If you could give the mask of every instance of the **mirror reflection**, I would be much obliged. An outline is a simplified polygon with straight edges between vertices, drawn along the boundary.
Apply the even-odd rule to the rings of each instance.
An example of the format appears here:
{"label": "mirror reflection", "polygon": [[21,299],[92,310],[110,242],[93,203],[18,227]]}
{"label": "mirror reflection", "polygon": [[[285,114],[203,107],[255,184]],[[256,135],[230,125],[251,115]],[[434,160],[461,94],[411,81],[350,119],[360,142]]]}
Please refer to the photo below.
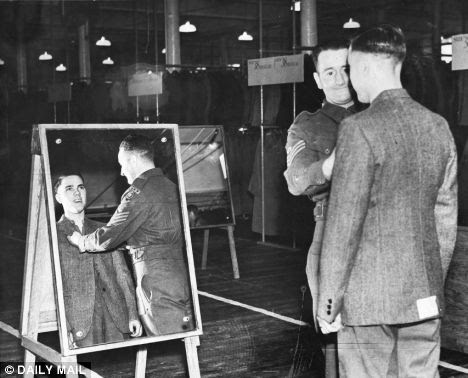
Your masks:
{"label": "mirror reflection", "polygon": [[119,342],[142,336],[156,336],[190,331],[195,328],[181,207],[173,131],[169,129],[145,130],[60,129],[47,131],[48,150],[56,207],[58,245],[68,341],[71,349],[99,344]]}

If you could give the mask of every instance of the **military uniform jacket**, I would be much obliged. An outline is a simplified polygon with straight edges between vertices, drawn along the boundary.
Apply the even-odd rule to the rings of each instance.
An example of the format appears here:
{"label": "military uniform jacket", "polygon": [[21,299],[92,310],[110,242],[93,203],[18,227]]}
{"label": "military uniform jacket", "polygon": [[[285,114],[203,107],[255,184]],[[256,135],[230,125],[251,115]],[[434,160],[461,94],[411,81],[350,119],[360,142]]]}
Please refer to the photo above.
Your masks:
{"label": "military uniform jacket", "polygon": [[122,196],[120,205],[107,224],[90,234],[85,236],[84,244],[86,251],[97,251],[115,248],[126,241],[129,246],[137,248],[146,247],[160,254],[170,254],[170,258],[182,260],[182,241],[180,211],[179,199],[177,186],[164,176],[161,169],[153,168],[141,174]]}
{"label": "military uniform jacket", "polygon": [[[97,254],[81,254],[78,248],[70,244],[66,237],[70,229],[80,233],[79,228],[70,220],[63,215],[57,224],[58,238],[66,318],[69,331],[73,333],[74,339],[79,340],[85,337],[91,327],[94,309],[96,290],[100,290],[107,308],[117,328],[123,333],[129,333],[129,320],[139,320],[136,308],[135,289],[132,278],[121,251],[106,252]],[[83,233],[90,233],[103,224],[84,218]]]}
{"label": "military uniform jacket", "polygon": [[345,324],[353,326],[411,323],[441,316],[443,312],[443,285],[454,248],[457,226],[457,159],[454,141],[446,121],[410,98],[405,89],[395,89],[382,92],[372,103],[368,109],[343,120],[338,139],[332,184],[320,262],[318,316],[330,322],[340,313]]}
{"label": "military uniform jacket", "polygon": [[294,195],[313,195],[329,190],[329,183],[325,178],[322,171],[322,166],[324,161],[332,152],[335,146],[338,132],[338,125],[344,118],[354,113],[354,106],[348,109],[329,103],[325,101],[322,108],[314,113],[303,111],[297,116],[289,130],[286,146],[287,158],[287,168],[284,173],[290,193]]}

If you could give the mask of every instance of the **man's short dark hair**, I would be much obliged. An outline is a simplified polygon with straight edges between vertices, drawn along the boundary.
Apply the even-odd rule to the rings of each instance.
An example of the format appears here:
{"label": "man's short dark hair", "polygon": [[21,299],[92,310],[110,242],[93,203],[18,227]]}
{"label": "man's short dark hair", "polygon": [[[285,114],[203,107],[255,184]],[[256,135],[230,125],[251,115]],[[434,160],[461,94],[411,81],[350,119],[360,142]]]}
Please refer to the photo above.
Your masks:
{"label": "man's short dark hair", "polygon": [[154,151],[153,146],[150,139],[142,135],[135,134],[131,134],[126,137],[122,141],[119,148],[125,151],[130,151],[138,153],[141,156],[149,160],[154,161]]}
{"label": "man's short dark hair", "polygon": [[398,62],[403,62],[406,55],[406,44],[404,35],[401,29],[395,26],[386,24],[387,25],[381,25],[370,29],[355,37],[351,42],[351,50],[366,53],[384,55],[389,58],[393,58]]}
{"label": "man's short dark hair", "polygon": [[312,58],[314,63],[315,69],[316,70],[317,70],[318,60],[320,54],[324,51],[332,50],[336,51],[337,50],[348,49],[349,45],[349,41],[347,39],[343,38],[337,38],[335,39],[326,41],[312,48]]}
{"label": "man's short dark hair", "polygon": [[53,186],[54,194],[57,194],[58,190],[58,189],[62,183],[63,179],[70,176],[79,176],[84,184],[84,180],[82,175],[81,174],[81,173],[73,171],[69,171],[71,172],[66,172],[59,174],[60,175],[56,178]]}

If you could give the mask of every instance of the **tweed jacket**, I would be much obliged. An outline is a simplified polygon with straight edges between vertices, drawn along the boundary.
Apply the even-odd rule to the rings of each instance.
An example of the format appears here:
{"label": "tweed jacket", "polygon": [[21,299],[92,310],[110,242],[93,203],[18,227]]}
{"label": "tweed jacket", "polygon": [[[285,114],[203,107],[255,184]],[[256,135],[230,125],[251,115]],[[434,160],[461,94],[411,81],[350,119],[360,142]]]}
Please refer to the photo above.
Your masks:
{"label": "tweed jacket", "polygon": [[322,108],[313,113],[305,111],[301,112],[296,118],[288,131],[286,147],[287,157],[287,168],[284,173],[290,193],[294,195],[314,195],[329,190],[329,183],[325,178],[322,171],[322,166],[324,161],[332,152],[335,146],[338,133],[338,125],[344,118],[354,113],[354,107],[347,109],[330,103],[325,101]]}
{"label": "tweed jacket", "polygon": [[[107,308],[118,329],[123,333],[130,333],[129,326],[129,320],[138,320],[135,296],[135,287],[129,270],[124,259],[123,253],[119,251],[105,252],[97,254],[81,254],[78,248],[70,244],[66,238],[67,230],[71,228],[79,232],[78,227],[63,215],[57,224],[59,249],[66,317],[69,332],[73,332],[74,339],[79,340],[85,337],[91,327],[95,301],[95,291],[100,290]],[[83,233],[90,233],[103,224],[84,218]]]}
{"label": "tweed jacket", "polygon": [[410,98],[405,89],[392,89],[378,95],[367,110],[347,118],[342,123],[337,143],[335,166],[320,262],[318,316],[330,322],[341,312],[344,324],[352,326],[386,324],[404,324],[441,316],[444,310],[443,285],[455,244],[457,220],[457,162],[455,145],[446,121]]}

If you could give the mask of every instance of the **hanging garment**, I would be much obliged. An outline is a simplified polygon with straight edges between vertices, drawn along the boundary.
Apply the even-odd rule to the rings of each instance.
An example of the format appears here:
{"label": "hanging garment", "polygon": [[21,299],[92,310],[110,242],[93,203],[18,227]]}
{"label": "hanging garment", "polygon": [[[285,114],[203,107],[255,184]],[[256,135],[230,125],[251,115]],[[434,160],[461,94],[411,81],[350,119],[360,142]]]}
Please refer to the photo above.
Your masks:
{"label": "hanging garment", "polygon": [[112,85],[110,92],[112,110],[115,112],[120,110],[121,111],[126,111],[127,109],[127,103],[128,97],[126,94],[126,89],[123,84],[119,81],[115,81]]}
{"label": "hanging garment", "polygon": [[[275,129],[266,131],[264,145],[264,187],[265,215],[264,219],[266,235],[282,235],[287,234],[290,230],[289,214],[291,210],[287,200],[289,196],[283,174],[286,167],[286,153],[284,147],[286,139],[286,130]],[[261,145],[259,141],[257,146],[252,174],[249,186],[249,190],[254,196],[254,202],[252,218],[252,231],[262,233],[262,212],[261,167]]]}
{"label": "hanging garment", "polygon": [[458,122],[460,126],[468,126],[468,71],[464,70],[459,73],[459,99],[458,118]]}

